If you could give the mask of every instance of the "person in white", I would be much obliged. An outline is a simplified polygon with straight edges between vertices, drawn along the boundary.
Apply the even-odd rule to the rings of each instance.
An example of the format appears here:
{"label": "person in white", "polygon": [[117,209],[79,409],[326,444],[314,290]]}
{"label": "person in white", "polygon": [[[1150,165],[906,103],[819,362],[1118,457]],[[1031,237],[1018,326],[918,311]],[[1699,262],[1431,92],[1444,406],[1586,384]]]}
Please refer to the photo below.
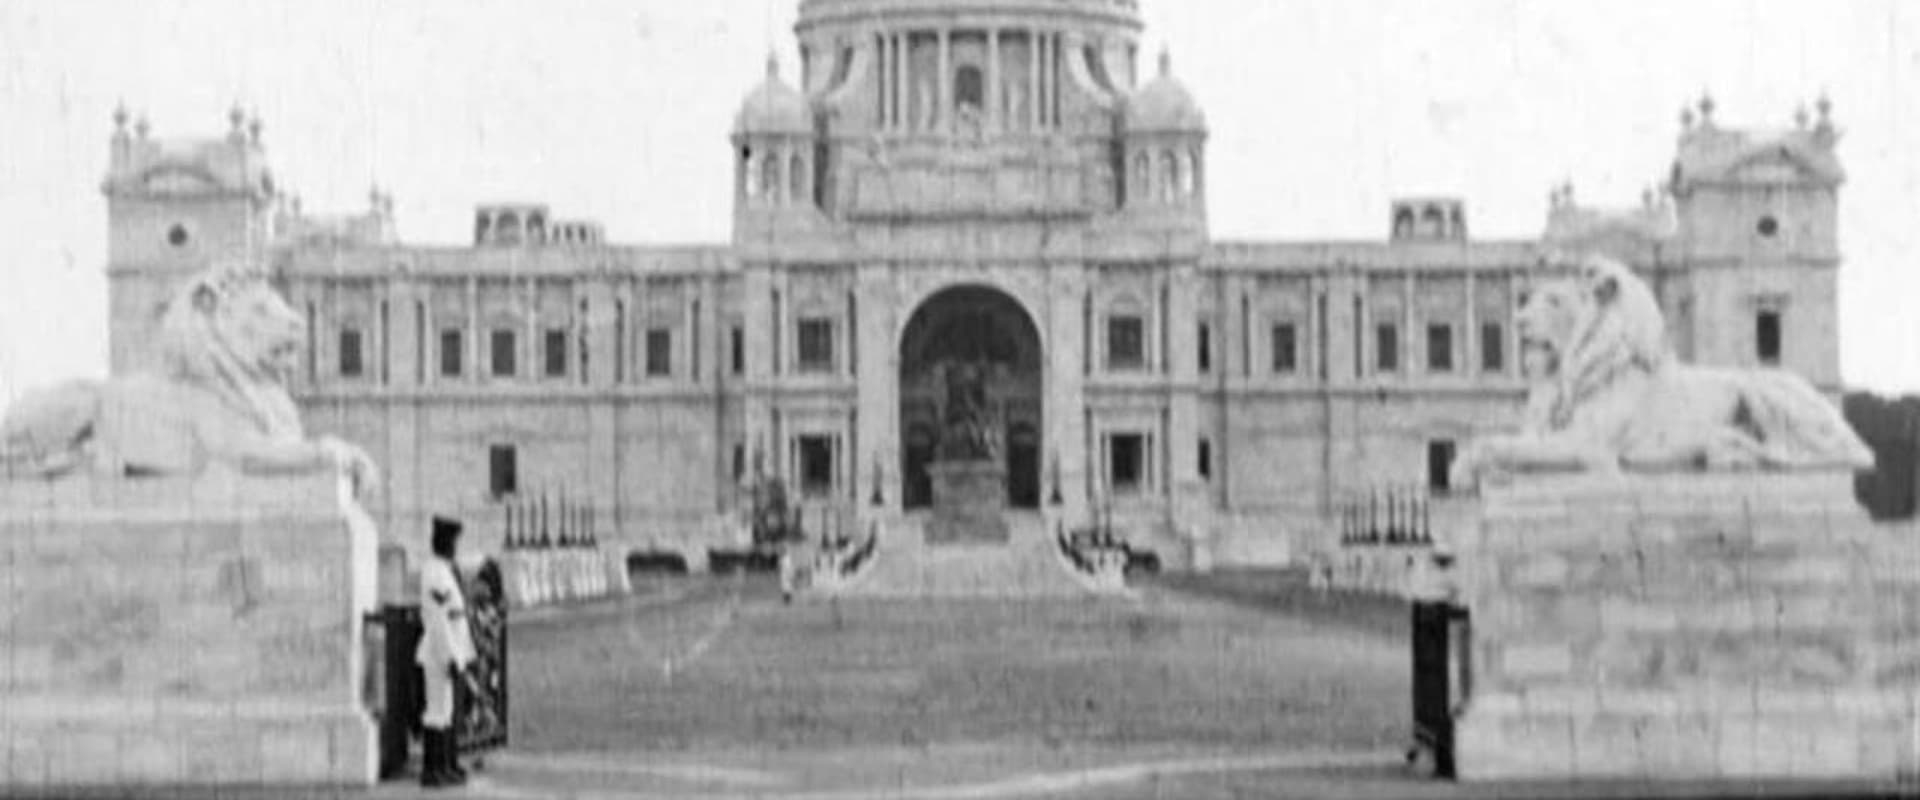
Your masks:
{"label": "person in white", "polygon": [[465,783],[465,771],[459,766],[452,731],[455,683],[472,665],[476,655],[469,628],[466,607],[456,569],[455,557],[462,526],[456,521],[435,516],[432,523],[432,556],[423,564],[420,575],[422,636],[415,656],[424,676],[425,709],[422,715],[423,761],[420,784],[427,787],[456,786]]}

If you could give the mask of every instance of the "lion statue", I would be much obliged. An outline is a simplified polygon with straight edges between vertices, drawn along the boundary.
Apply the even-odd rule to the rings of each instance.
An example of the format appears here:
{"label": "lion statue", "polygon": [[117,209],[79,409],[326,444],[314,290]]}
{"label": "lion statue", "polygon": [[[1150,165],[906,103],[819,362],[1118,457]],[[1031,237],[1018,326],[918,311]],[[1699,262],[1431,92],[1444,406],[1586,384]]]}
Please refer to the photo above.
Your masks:
{"label": "lion statue", "polygon": [[1515,323],[1534,382],[1519,434],[1495,436],[1472,442],[1455,462],[1450,476],[1456,487],[1471,488],[1484,476],[1520,472],[1567,471],[1595,472],[1760,469],[1870,469],[1874,456],[1844,420],[1837,407],[1796,374],[1778,369],[1712,369],[1679,364],[1668,343],[1665,319],[1651,289],[1625,265],[1604,257],[1582,258],[1567,275],[1545,280],[1523,297]]}
{"label": "lion statue", "polygon": [[0,425],[0,460],[10,465],[6,474],[51,478],[79,469],[114,478],[198,474],[215,463],[252,474],[337,469],[349,480],[355,498],[365,498],[377,479],[373,463],[363,450],[333,437],[308,438],[284,381],[305,341],[304,321],[271,289],[262,273],[233,265],[209,270],[190,279],[162,309],[157,342],[160,363],[148,372],[100,381],[74,381],[22,397]]}

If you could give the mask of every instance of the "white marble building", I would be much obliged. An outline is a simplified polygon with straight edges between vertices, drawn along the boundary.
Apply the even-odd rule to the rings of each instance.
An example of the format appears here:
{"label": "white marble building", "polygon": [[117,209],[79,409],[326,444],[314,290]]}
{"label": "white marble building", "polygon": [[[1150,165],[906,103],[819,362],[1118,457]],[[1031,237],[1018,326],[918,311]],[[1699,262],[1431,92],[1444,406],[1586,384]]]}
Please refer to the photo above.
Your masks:
{"label": "white marble building", "polygon": [[1708,99],[1685,111],[1671,175],[1635,209],[1585,208],[1556,188],[1541,239],[1473,240],[1461,199],[1409,198],[1384,209],[1382,241],[1215,242],[1207,231],[1207,121],[1167,61],[1142,55],[1135,0],[801,0],[797,82],[773,63],[743,104],[731,136],[736,204],[732,242],[685,249],[606,243],[597,223],[558,218],[539,203],[478,208],[471,247],[422,247],[399,242],[387,197],[359,216],[317,217],[289,204],[273,181],[257,124],[235,113],[227,137],[167,141],[117,120],[108,179],[113,368],[141,364],[154,309],[174,280],[212,259],[242,254],[263,259],[311,325],[304,369],[295,382],[310,426],[364,444],[387,473],[372,509],[390,531],[418,532],[433,511],[466,516],[483,547],[501,534],[499,499],[519,492],[562,491],[597,508],[604,539],[698,554],[725,534],[757,460],[830,518],[885,523],[928,502],[924,469],[939,434],[939,363],[990,361],[1013,507],[1052,509],[1071,522],[1108,503],[1127,537],[1181,566],[1201,534],[1219,563],[1279,562],[1324,538],[1324,516],[1342,494],[1385,484],[1440,484],[1456,441],[1513,424],[1522,396],[1509,317],[1529,275],[1553,247],[1598,247],[1626,258],[1650,275],[1671,315],[1682,355],[1706,364],[1784,364],[1837,393],[1836,134],[1825,105],[1778,132],[1722,128]]}

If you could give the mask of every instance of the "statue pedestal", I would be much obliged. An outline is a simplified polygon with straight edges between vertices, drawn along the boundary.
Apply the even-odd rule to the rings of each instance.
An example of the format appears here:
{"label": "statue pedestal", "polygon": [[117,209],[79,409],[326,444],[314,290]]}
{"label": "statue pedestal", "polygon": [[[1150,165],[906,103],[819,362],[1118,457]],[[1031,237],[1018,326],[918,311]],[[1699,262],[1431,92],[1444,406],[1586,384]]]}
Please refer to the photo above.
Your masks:
{"label": "statue pedestal", "polygon": [[0,485],[0,586],[0,612],[8,654],[0,663],[0,741],[0,790],[37,787],[192,785],[284,785],[367,786],[374,782],[378,746],[375,724],[366,709],[363,615],[372,609],[377,595],[377,535],[331,473],[269,478],[210,472],[198,479],[97,480],[80,476]]}
{"label": "statue pedestal", "polygon": [[1472,631],[1472,693],[1457,728],[1458,773],[1464,779],[1704,779],[1823,778],[1891,780],[1920,766],[1920,658],[1912,645],[1920,625],[1920,541],[1898,527],[1875,526],[1853,498],[1849,472],[1602,477],[1580,476],[1524,479],[1483,492],[1478,520],[1457,543]]}
{"label": "statue pedestal", "polygon": [[1005,467],[996,460],[937,462],[926,467],[933,484],[934,505],[933,516],[927,527],[927,542],[932,545],[955,544],[1006,544],[1010,539],[1010,533],[1003,517],[1007,494]]}

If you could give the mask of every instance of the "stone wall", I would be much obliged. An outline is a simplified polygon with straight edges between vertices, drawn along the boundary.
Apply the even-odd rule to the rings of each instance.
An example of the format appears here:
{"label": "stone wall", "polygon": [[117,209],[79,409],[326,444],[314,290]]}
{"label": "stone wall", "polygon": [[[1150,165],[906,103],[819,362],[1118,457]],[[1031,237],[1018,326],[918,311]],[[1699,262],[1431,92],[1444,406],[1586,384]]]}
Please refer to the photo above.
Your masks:
{"label": "stone wall", "polygon": [[375,779],[376,730],[363,705],[365,666],[361,619],[376,591],[375,532],[367,525],[348,525],[339,483],[331,474],[268,480],[209,475],[199,480],[94,481],[83,477],[54,482],[0,484],[0,727],[0,786],[280,784],[367,785]]}
{"label": "stone wall", "polygon": [[1536,479],[1485,492],[1480,522],[1460,542],[1463,594],[1472,614],[1473,687],[1457,732],[1458,771],[1462,778],[1836,778],[1886,780],[1913,773],[1920,755],[1920,557],[1920,543],[1909,530],[1875,527],[1853,499],[1847,474]]}

